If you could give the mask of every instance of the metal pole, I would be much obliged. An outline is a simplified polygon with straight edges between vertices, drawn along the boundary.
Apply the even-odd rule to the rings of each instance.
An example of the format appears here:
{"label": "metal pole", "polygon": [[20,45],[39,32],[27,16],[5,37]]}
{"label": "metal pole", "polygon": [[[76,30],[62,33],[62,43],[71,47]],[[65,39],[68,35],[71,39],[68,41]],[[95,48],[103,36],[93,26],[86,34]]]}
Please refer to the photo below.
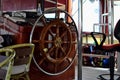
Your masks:
{"label": "metal pole", "polygon": [[111,44],[115,43],[114,42],[113,39],[113,34],[114,22],[114,2],[115,1],[111,0]]}
{"label": "metal pole", "polygon": [[3,4],[2,0],[0,0],[0,18],[2,16],[3,10]]}
{"label": "metal pole", "polygon": [[82,23],[83,19],[82,14],[83,16],[82,11],[83,13],[82,8],[82,0],[78,0],[78,30],[79,34],[78,39],[79,39],[78,46],[78,80],[82,80],[82,31],[83,21]]}

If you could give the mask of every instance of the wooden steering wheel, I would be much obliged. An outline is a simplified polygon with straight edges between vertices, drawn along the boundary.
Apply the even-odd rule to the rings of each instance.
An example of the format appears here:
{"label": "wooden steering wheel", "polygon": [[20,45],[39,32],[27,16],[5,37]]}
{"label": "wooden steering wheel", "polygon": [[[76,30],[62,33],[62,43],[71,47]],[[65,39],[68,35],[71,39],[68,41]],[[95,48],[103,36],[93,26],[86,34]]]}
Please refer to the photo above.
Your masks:
{"label": "wooden steering wheel", "polygon": [[[35,23],[32,29],[30,36],[30,42],[36,44],[35,52],[34,55],[33,59],[35,63],[38,68],[39,69],[43,72],[49,75],[57,75],[61,74],[67,70],[73,63],[75,59],[76,55],[76,51],[77,47],[76,48],[77,42],[77,36],[78,34],[76,26],[74,21],[70,15],[66,12],[58,9],[51,9],[53,10],[49,10],[40,15],[40,16]],[[55,13],[55,18],[48,21],[46,19],[45,14],[50,13],[52,13],[50,12]],[[61,13],[63,14],[63,12],[66,17],[67,15],[67,18],[64,18],[64,19],[60,17]],[[36,29],[38,30],[40,27],[40,35],[39,33],[36,35],[35,34]],[[42,27],[39,26],[38,23],[41,23]],[[34,36],[39,36],[37,37],[39,38],[34,38]],[[69,18],[69,19],[71,21],[65,20]]]}

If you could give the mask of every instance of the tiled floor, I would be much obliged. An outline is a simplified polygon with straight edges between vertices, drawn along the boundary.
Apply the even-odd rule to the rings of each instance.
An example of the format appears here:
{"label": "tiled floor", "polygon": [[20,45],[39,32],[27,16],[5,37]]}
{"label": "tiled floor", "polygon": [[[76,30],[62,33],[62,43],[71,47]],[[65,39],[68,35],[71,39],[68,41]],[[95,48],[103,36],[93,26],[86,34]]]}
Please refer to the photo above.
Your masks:
{"label": "tiled floor", "polygon": [[[99,76],[97,75],[104,74],[108,74],[109,73],[109,69],[108,68],[104,68],[92,67],[84,67],[86,66],[82,67],[82,80],[100,80],[96,78]],[[120,73],[118,73],[116,70],[115,73],[119,74],[120,74]],[[77,79],[76,78],[76,80],[77,80]]]}
{"label": "tiled floor", "polygon": [[83,67],[82,70],[82,80],[97,80],[98,75],[102,74],[103,73],[109,73],[109,70],[108,69],[104,69],[91,67]]}

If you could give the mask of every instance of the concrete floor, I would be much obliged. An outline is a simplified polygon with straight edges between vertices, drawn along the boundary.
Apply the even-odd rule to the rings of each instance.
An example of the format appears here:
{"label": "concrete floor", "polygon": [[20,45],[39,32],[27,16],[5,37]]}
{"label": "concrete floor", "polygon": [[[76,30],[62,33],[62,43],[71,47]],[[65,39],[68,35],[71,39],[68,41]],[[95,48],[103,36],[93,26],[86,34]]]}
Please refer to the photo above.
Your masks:
{"label": "concrete floor", "polygon": [[[109,74],[109,69],[108,68],[99,68],[99,67],[88,67],[88,66],[86,67],[86,66],[84,66],[82,67],[82,80],[100,80],[99,77],[98,77],[100,74]],[[78,78],[78,75],[77,75],[77,69],[76,69],[76,77],[75,77],[75,80],[78,80],[77,78]],[[115,74],[119,74],[120,75],[120,72],[117,72],[117,70],[115,69]],[[116,78],[116,77],[115,78]],[[116,79],[115,80],[116,80]]]}

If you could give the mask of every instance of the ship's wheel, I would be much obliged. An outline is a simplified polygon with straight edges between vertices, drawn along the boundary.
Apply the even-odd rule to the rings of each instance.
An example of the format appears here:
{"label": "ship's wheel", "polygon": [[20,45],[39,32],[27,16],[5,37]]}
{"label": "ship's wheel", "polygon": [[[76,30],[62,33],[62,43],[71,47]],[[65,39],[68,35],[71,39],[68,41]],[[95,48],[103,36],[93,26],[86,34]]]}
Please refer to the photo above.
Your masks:
{"label": "ship's wheel", "polygon": [[[36,44],[35,51],[33,59],[35,63],[38,68],[39,69],[43,72],[49,75],[57,75],[61,74],[70,68],[70,67],[73,63],[75,59],[77,51],[77,43],[78,41],[77,36],[78,34],[76,26],[74,21],[70,15],[66,12],[62,10],[58,9],[51,9],[53,10],[48,10],[46,11],[42,14],[40,16],[36,21],[32,29],[30,36],[30,42]],[[54,14],[54,18],[49,18],[48,19],[46,15],[47,15],[51,13]],[[36,31],[40,31],[37,34],[36,36]],[[50,15],[48,16],[50,17]],[[64,18],[63,16],[64,14]]]}

